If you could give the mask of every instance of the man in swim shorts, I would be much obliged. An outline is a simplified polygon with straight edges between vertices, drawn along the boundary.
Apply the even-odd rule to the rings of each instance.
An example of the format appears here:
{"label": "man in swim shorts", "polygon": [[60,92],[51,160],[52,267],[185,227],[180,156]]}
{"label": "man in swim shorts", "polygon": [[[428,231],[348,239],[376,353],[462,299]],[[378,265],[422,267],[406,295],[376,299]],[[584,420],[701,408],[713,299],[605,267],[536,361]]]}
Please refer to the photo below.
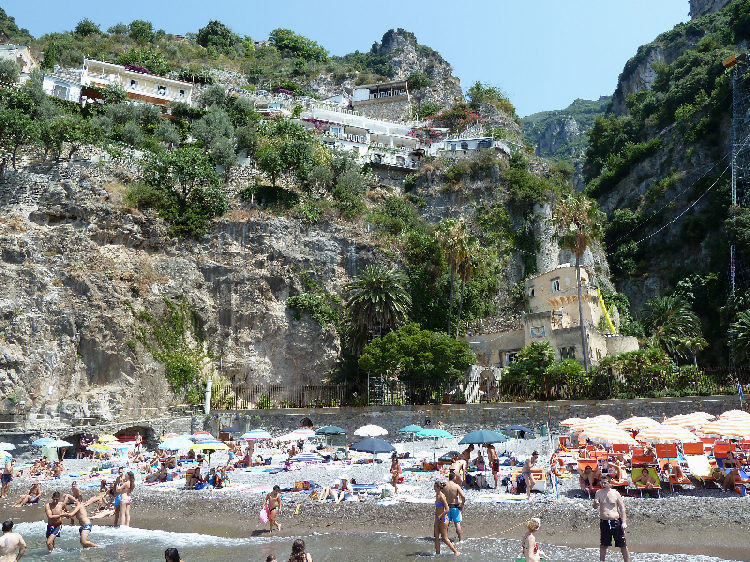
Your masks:
{"label": "man in swim shorts", "polygon": [[[26,543],[20,534],[12,531],[14,523],[12,520],[6,520],[2,525],[2,536],[0,536],[0,562],[11,562],[19,560],[23,555],[26,548]],[[18,550],[17,555],[15,550]]]}
{"label": "man in swim shorts", "polygon": [[0,498],[6,499],[10,484],[13,478],[13,469],[15,461],[16,460],[10,459],[5,464],[1,479],[2,483],[2,488],[0,492]]}
{"label": "man in swim shorts", "polygon": [[607,548],[612,546],[613,539],[615,546],[620,548],[624,562],[630,562],[630,558],[626,543],[625,534],[627,523],[624,503],[621,494],[612,488],[609,475],[601,475],[601,489],[596,492],[593,504],[594,509],[599,509],[600,521],[600,561],[605,561]]}
{"label": "man in swim shorts", "polygon": [[462,512],[465,502],[465,496],[461,487],[455,480],[459,477],[455,475],[454,479],[450,479],[442,490],[447,500],[449,509],[448,514],[448,526],[452,522],[454,522],[459,542],[463,542],[462,519]]}
{"label": "man in swim shorts", "polygon": [[100,546],[87,539],[92,529],[92,525],[85,506],[83,502],[79,502],[73,511],[71,511],[69,515],[72,519],[74,517],[78,520],[79,526],[80,543],[84,548],[95,547]]}
{"label": "man in swim shorts", "polygon": [[46,532],[46,544],[49,551],[53,550],[56,537],[60,536],[62,525],[62,518],[68,515],[64,508],[64,504],[60,500],[60,491],[55,491],[52,496],[51,502],[45,505],[45,510],[48,521]]}
{"label": "man in swim shorts", "polygon": [[272,534],[274,527],[281,531],[281,525],[276,521],[276,517],[281,514],[282,506],[282,498],[279,485],[274,485],[272,492],[267,495],[265,501],[265,505],[269,515],[269,534]]}

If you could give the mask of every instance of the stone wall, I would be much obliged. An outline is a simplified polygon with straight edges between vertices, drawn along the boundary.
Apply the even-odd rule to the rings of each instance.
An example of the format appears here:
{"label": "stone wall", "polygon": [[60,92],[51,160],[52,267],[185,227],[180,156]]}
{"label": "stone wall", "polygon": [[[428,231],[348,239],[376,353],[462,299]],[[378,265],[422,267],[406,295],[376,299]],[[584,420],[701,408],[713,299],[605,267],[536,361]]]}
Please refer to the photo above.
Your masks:
{"label": "stone wall", "polygon": [[[426,425],[426,420],[430,419],[432,428],[440,421],[446,429],[456,436],[478,428],[496,429],[508,425],[521,425],[535,429],[548,422],[548,405],[544,402],[526,402],[521,403],[409,406],[379,406],[363,408],[337,408],[258,410],[247,412],[213,412],[206,425],[214,435],[220,426],[233,426],[242,431],[262,427],[274,434],[281,434],[300,427],[300,422],[308,417],[316,428],[327,425],[336,425],[347,430],[350,441],[357,427],[369,424],[375,424],[384,427],[389,433],[386,439],[399,440],[403,438],[398,432],[400,428],[410,424]],[[701,410],[716,415],[728,410],[737,408],[739,404],[737,396],[712,396],[673,398],[593,401],[554,401],[549,403],[549,414],[553,431],[560,432],[559,422],[568,417],[585,417],[608,414],[621,420],[632,415],[651,417],[660,420],[664,412],[668,416]]]}
{"label": "stone wall", "polygon": [[409,99],[405,98],[396,101],[384,100],[385,101],[378,100],[368,101],[354,104],[354,110],[367,117],[389,121],[401,122],[413,119],[413,109]]}

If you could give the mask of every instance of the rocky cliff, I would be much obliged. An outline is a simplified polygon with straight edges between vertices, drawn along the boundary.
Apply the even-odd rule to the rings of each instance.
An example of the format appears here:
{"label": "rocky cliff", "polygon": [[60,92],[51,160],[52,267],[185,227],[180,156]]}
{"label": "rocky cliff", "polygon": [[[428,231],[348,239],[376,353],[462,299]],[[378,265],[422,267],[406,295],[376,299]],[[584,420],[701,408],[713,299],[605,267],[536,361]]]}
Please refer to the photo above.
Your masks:
{"label": "rocky cliff", "polygon": [[334,328],[322,328],[304,315],[296,321],[284,304],[288,296],[301,292],[300,273],[307,272],[319,285],[335,293],[364,264],[373,259],[373,248],[360,233],[345,225],[331,224],[308,227],[298,221],[262,215],[257,209],[238,209],[216,222],[208,235],[196,243],[169,239],[161,219],[122,208],[120,179],[130,172],[113,165],[80,160],[40,170],[15,173],[0,185],[0,333],[0,391],[13,399],[4,401],[5,412],[22,400],[32,416],[70,421],[122,419],[145,416],[180,401],[166,384],[162,365],[132,341],[136,321],[131,309],[146,310],[157,316],[164,307],[164,297],[186,297],[206,328],[208,351],[215,357],[214,368],[234,382],[297,384],[321,382],[339,351],[339,340]]}
{"label": "rocky cliff", "polygon": [[732,0],[689,0],[689,14],[691,18],[697,18],[707,14],[716,12],[727,6]]}

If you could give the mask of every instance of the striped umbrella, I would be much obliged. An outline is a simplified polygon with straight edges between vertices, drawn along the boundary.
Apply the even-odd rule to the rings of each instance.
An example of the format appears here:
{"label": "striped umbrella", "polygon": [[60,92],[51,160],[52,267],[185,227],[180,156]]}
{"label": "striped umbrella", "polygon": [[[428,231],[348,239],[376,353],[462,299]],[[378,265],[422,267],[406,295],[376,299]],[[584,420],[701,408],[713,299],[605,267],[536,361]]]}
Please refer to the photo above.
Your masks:
{"label": "striped umbrella", "polygon": [[184,436],[177,436],[172,438],[166,439],[161,443],[157,446],[161,450],[172,450],[174,451],[187,449],[193,445],[193,443],[188,437]]}
{"label": "striped umbrella", "polygon": [[596,427],[604,427],[617,428],[616,422],[612,422],[611,420],[607,419],[603,419],[596,417],[598,418],[588,418],[581,420],[576,424],[570,427],[570,433],[581,433],[583,430]]}
{"label": "striped umbrella", "polygon": [[113,452],[115,449],[105,444],[101,443],[95,443],[88,446],[88,449],[97,452]]}
{"label": "striped umbrella", "polygon": [[303,453],[300,453],[290,458],[290,462],[300,462],[315,463],[324,462],[325,459],[317,453],[311,452],[307,452]]}
{"label": "striped umbrella", "polygon": [[561,421],[559,425],[568,426],[573,426],[578,424],[583,421],[584,421],[583,418],[575,417],[570,417],[572,418],[567,418]]}
{"label": "striped umbrella", "polygon": [[750,420],[750,413],[740,410],[731,410],[725,412],[719,416],[719,419],[748,420]]}
{"label": "striped umbrella", "polygon": [[600,425],[587,428],[581,434],[592,441],[610,445],[614,444],[639,445],[625,430],[612,425]]}
{"label": "striped umbrella", "polygon": [[636,436],[636,440],[657,443],[672,443],[693,442],[700,441],[700,438],[686,429],[678,426],[670,425],[661,425],[642,429]]}
{"label": "striped umbrella", "polygon": [[726,437],[747,438],[750,434],[750,419],[746,420],[738,419],[720,419],[710,422],[702,426],[697,432],[705,437]]}
{"label": "striped umbrella", "polygon": [[256,429],[247,432],[240,436],[240,439],[251,440],[255,440],[270,439],[272,438],[271,434],[267,431],[263,429]]}
{"label": "striped umbrella", "polygon": [[694,429],[705,425],[713,416],[710,415],[703,412],[693,412],[695,413],[677,415],[667,419],[662,423],[665,425],[670,425],[679,426],[688,429]]}
{"label": "striped umbrella", "polygon": [[617,427],[624,430],[638,430],[643,429],[649,427],[654,427],[659,425],[659,423],[651,418],[645,417],[641,417],[633,416],[629,418],[618,423]]}

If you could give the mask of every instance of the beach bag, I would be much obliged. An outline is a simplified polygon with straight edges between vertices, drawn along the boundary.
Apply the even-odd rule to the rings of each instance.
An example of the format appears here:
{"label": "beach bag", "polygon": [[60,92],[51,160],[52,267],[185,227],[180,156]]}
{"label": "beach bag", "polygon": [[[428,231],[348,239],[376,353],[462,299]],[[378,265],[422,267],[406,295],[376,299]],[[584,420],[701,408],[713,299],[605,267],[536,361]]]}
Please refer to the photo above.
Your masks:
{"label": "beach bag", "polygon": [[260,521],[264,524],[268,523],[269,519],[269,514],[265,505],[260,511],[259,513],[259,517]]}
{"label": "beach bag", "polygon": [[319,498],[318,491],[316,490],[314,490],[310,493],[309,498],[311,500],[316,500]]}
{"label": "beach bag", "polygon": [[518,494],[525,493],[526,491],[526,483],[525,479],[523,475],[518,475],[516,482],[516,491]]}

